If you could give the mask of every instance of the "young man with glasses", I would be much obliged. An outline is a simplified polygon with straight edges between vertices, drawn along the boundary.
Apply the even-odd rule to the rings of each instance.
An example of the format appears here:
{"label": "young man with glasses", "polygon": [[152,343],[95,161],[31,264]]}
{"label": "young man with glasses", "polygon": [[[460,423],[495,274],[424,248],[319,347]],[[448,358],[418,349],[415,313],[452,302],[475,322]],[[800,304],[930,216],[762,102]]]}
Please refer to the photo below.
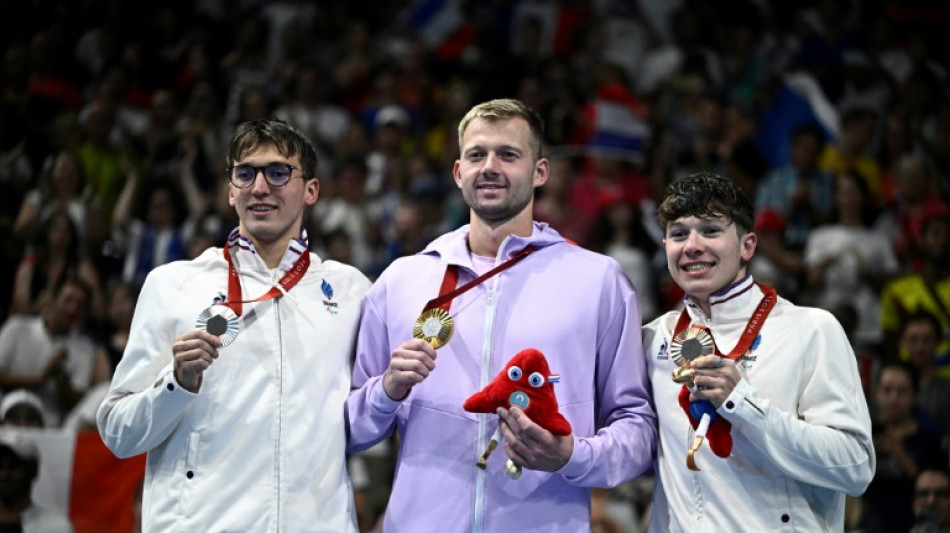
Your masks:
{"label": "young man with glasses", "polygon": [[226,159],[230,201],[240,221],[223,248],[210,248],[192,261],[176,262],[154,269],[146,279],[135,311],[128,345],[98,415],[98,427],[106,445],[121,458],[148,452],[143,507],[143,531],[356,531],[351,488],[345,466],[344,402],[349,389],[349,363],[364,294],[370,281],[353,267],[321,259],[310,252],[302,222],[305,210],[316,202],[319,190],[315,150],[299,132],[280,120],[261,120],[238,125]]}

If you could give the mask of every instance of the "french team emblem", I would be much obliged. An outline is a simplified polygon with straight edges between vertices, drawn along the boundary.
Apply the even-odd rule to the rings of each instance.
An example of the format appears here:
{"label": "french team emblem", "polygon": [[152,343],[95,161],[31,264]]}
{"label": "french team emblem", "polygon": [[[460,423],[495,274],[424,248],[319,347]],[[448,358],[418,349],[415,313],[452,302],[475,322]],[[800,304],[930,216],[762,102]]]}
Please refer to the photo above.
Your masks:
{"label": "french team emblem", "polygon": [[327,312],[332,315],[336,315],[338,312],[338,303],[332,301],[333,295],[333,287],[324,279],[321,284],[321,289],[324,295],[324,298],[322,302]]}

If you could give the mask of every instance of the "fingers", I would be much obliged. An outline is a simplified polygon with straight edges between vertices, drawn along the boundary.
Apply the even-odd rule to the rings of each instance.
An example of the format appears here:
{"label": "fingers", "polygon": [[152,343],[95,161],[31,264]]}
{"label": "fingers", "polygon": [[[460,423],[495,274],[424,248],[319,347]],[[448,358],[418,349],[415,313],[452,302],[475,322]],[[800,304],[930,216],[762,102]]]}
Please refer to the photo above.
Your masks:
{"label": "fingers", "polygon": [[500,407],[495,411],[501,418],[501,424],[503,435],[506,429],[511,435],[519,440],[530,440],[537,441],[544,436],[547,432],[528,417],[523,410],[517,407],[511,407],[511,409]]}
{"label": "fingers", "polygon": [[690,367],[696,369],[709,369],[722,368],[728,364],[734,364],[733,360],[717,355],[707,355],[695,359],[690,363]]}
{"label": "fingers", "polygon": [[499,408],[495,411],[500,416],[499,427],[504,438],[504,445],[507,455],[516,465],[523,466],[531,463],[531,446],[528,441],[532,439],[526,427],[526,422],[532,422],[517,406],[511,409]]}
{"label": "fingers", "polygon": [[222,345],[219,338],[202,330],[193,330],[179,337],[172,346],[174,362],[175,377],[181,386],[196,393],[201,381],[201,376],[218,356],[218,348]]}
{"label": "fingers", "polygon": [[569,435],[555,435],[536,423],[518,407],[511,407],[510,409],[498,408],[496,412],[500,418],[499,426],[505,439],[505,449],[508,456],[515,464],[529,469],[552,472],[558,470],[566,464],[571,456],[573,449],[573,437]]}
{"label": "fingers", "polygon": [[425,380],[435,368],[436,351],[427,343],[419,339],[413,339],[400,345],[392,354],[390,363],[383,377],[383,386],[386,393],[394,400],[401,400],[405,398],[412,386]]}
{"label": "fingers", "polygon": [[693,382],[695,389],[691,392],[690,401],[709,400],[717,409],[732,392],[741,377],[734,360],[716,355],[707,355],[693,360],[690,365],[696,372]]}

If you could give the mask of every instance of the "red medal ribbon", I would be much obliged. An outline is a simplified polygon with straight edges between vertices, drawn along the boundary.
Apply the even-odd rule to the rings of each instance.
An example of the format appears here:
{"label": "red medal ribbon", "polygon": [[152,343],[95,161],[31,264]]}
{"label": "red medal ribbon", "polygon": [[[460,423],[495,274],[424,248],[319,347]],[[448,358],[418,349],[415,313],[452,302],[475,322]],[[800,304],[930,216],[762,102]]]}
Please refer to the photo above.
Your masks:
{"label": "red medal ribbon", "polygon": [[[765,320],[777,301],[776,289],[756,283],[764,294],[747,324],[735,348],[727,355],[722,355],[713,338],[713,346],[717,355],[735,360],[748,351],[759,332]],[[674,329],[673,338],[689,326],[690,318],[686,309],[684,308]]]}
{"label": "red medal ribbon", "polygon": [[288,291],[300,281],[308,269],[310,264],[309,250],[304,250],[294,264],[282,277],[277,283],[283,290],[273,287],[263,295],[253,300],[242,300],[242,292],[239,275],[234,265],[229,249],[230,245],[225,245],[223,253],[229,267],[228,290],[227,300],[218,304],[226,306],[233,310],[239,317],[243,313],[243,303],[257,302],[277,297]]}
{"label": "red medal ribbon", "polygon": [[458,265],[449,265],[446,270],[440,290],[439,296],[429,301],[422,311],[422,313],[431,309],[439,308],[447,312],[451,305],[453,299],[518,262],[535,250],[534,246],[528,246],[503,263],[497,266],[466,284],[452,291],[458,280]]}

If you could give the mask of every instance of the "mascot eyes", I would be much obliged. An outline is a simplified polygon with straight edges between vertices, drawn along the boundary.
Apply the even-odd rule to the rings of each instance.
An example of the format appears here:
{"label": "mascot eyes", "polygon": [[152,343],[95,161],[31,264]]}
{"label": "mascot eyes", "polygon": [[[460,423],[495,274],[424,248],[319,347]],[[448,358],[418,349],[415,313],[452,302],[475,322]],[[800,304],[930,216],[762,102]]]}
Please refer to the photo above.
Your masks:
{"label": "mascot eyes", "polygon": [[529,377],[529,382],[532,387],[539,387],[543,385],[544,379],[542,375],[537,372],[533,372]]}
{"label": "mascot eyes", "polygon": [[518,381],[522,377],[523,373],[521,369],[517,366],[511,366],[508,370],[507,374],[510,380],[514,381]]}

